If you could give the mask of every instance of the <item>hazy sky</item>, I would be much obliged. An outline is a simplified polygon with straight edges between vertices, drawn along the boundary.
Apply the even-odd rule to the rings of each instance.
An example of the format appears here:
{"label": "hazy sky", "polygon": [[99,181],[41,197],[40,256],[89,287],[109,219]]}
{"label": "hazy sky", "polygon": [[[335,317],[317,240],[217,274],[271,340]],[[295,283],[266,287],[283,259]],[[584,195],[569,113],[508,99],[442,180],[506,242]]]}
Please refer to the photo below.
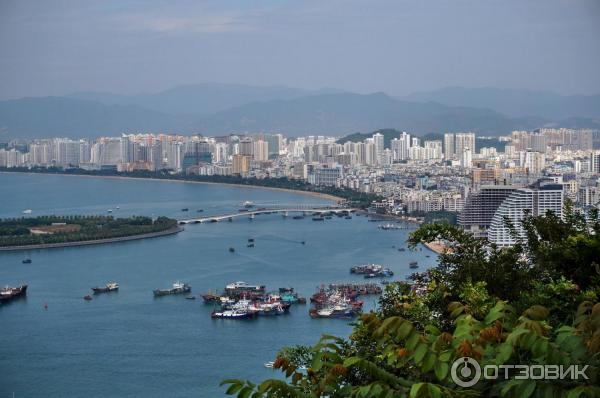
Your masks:
{"label": "hazy sky", "polygon": [[283,85],[306,88],[332,87],[361,92],[383,91],[397,95],[449,86],[519,88],[550,90],[566,94],[581,93],[600,93],[600,1],[596,0],[413,0],[256,1],[252,0],[185,1],[85,0],[0,0],[0,98],[65,94],[76,91],[93,90],[121,93],[152,92],[182,84],[202,82],[229,82],[262,85]]}

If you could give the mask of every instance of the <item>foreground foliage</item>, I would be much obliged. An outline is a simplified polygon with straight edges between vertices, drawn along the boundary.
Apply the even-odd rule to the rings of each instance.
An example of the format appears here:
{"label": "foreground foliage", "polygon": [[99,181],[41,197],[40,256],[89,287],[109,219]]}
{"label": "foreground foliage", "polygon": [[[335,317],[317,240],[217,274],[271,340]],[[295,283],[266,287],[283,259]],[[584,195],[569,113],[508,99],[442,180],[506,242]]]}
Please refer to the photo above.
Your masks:
{"label": "foreground foliage", "polygon": [[[450,249],[440,256],[438,268],[412,276],[410,283],[396,282],[388,285],[380,299],[377,311],[361,316],[348,340],[325,335],[315,347],[294,347],[282,349],[274,366],[284,372],[287,380],[271,379],[258,384],[236,379],[224,380],[228,393],[240,397],[456,397],[470,396],[536,397],[600,397],[600,277],[600,225],[596,210],[584,215],[576,213],[567,205],[564,220],[548,213],[545,217],[527,217],[522,224],[526,233],[513,248],[499,248],[447,224],[424,225],[410,237],[411,245],[442,240]],[[553,380],[515,378],[515,370],[507,370],[508,377],[491,380],[483,378],[471,388],[460,387],[452,379],[452,363],[462,357],[474,358],[483,369],[486,365],[548,365],[563,366],[580,365],[588,378]]]}

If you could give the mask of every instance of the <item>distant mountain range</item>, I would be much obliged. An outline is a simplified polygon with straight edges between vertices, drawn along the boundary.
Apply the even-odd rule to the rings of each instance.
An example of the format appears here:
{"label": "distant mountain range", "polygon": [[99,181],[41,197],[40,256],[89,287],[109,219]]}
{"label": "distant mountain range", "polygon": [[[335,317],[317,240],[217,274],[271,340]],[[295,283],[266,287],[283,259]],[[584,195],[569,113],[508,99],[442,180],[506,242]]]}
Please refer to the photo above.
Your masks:
{"label": "distant mountain range", "polygon": [[[600,110],[593,112],[598,96],[581,96],[563,97],[552,94],[547,97],[541,93],[539,103],[535,103],[535,96],[522,97],[523,107],[510,107],[510,96],[517,97],[522,92],[490,89],[445,89],[438,92],[414,94],[403,98],[393,98],[383,93],[358,94],[329,89],[312,91],[283,87],[262,87],[226,84],[201,84],[180,87],[154,94],[134,95],[118,95],[107,93],[78,93],[65,97],[25,98],[0,102],[0,141],[15,138],[54,137],[95,137],[105,135],[117,135],[124,132],[165,132],[189,134],[219,135],[252,132],[279,132],[291,136],[315,134],[341,136],[357,132],[369,132],[380,129],[404,130],[422,136],[428,133],[467,130],[483,135],[503,135],[515,129],[531,129],[543,126],[585,127],[600,128]],[[559,117],[549,117],[558,102],[563,103]]]}
{"label": "distant mountain range", "polygon": [[600,95],[577,95],[565,96],[550,92],[489,88],[472,88],[451,87],[433,91],[414,93],[400,99],[409,101],[428,102],[432,101],[451,106],[480,107],[492,109],[512,117],[536,116],[552,120],[558,120],[572,118],[591,118],[600,119]]}

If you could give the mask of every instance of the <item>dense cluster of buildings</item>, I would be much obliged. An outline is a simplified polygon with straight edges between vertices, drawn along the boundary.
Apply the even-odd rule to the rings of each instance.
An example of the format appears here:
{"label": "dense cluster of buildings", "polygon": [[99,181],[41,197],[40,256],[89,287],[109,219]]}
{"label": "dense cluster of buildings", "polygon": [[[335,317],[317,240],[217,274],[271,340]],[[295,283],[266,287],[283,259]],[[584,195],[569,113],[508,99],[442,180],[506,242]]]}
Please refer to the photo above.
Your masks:
{"label": "dense cluster of buildings", "polygon": [[[0,143],[0,167],[76,167],[87,170],[112,170],[122,172],[166,170],[171,173],[184,173],[192,175],[236,175],[244,177],[300,179],[314,185],[343,187],[379,195],[385,199],[373,206],[398,214],[419,214],[438,211],[458,213],[458,224],[479,236],[487,236],[491,241],[500,245],[512,245],[520,232],[519,221],[526,214],[544,214],[548,209],[560,215],[567,197],[580,209],[598,205],[600,198],[600,132],[586,129],[544,128],[533,131],[514,131],[509,136],[489,139],[467,132],[447,133],[428,140],[403,132],[390,137],[378,132],[360,142],[346,141],[324,136],[287,138],[280,134],[254,134],[213,137],[158,134],[124,134],[120,137],[105,137],[93,140],[58,138]],[[509,232],[505,221],[508,217],[517,226]]]}

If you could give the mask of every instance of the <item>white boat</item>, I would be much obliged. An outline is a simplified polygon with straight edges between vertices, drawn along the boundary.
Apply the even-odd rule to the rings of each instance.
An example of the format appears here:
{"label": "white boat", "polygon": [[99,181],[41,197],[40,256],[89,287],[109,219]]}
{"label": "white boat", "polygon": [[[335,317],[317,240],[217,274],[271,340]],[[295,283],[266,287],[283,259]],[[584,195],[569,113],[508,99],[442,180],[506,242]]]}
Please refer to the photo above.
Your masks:
{"label": "white boat", "polygon": [[254,206],[254,203],[250,201],[245,201],[243,204],[243,205],[245,208],[249,208]]}
{"label": "white boat", "polygon": [[271,361],[264,364],[265,369],[266,368],[273,368],[274,366],[274,361]]}
{"label": "white boat", "polygon": [[30,209],[25,209],[27,210],[24,210],[23,209],[22,214],[31,214],[32,212],[32,210]]}

